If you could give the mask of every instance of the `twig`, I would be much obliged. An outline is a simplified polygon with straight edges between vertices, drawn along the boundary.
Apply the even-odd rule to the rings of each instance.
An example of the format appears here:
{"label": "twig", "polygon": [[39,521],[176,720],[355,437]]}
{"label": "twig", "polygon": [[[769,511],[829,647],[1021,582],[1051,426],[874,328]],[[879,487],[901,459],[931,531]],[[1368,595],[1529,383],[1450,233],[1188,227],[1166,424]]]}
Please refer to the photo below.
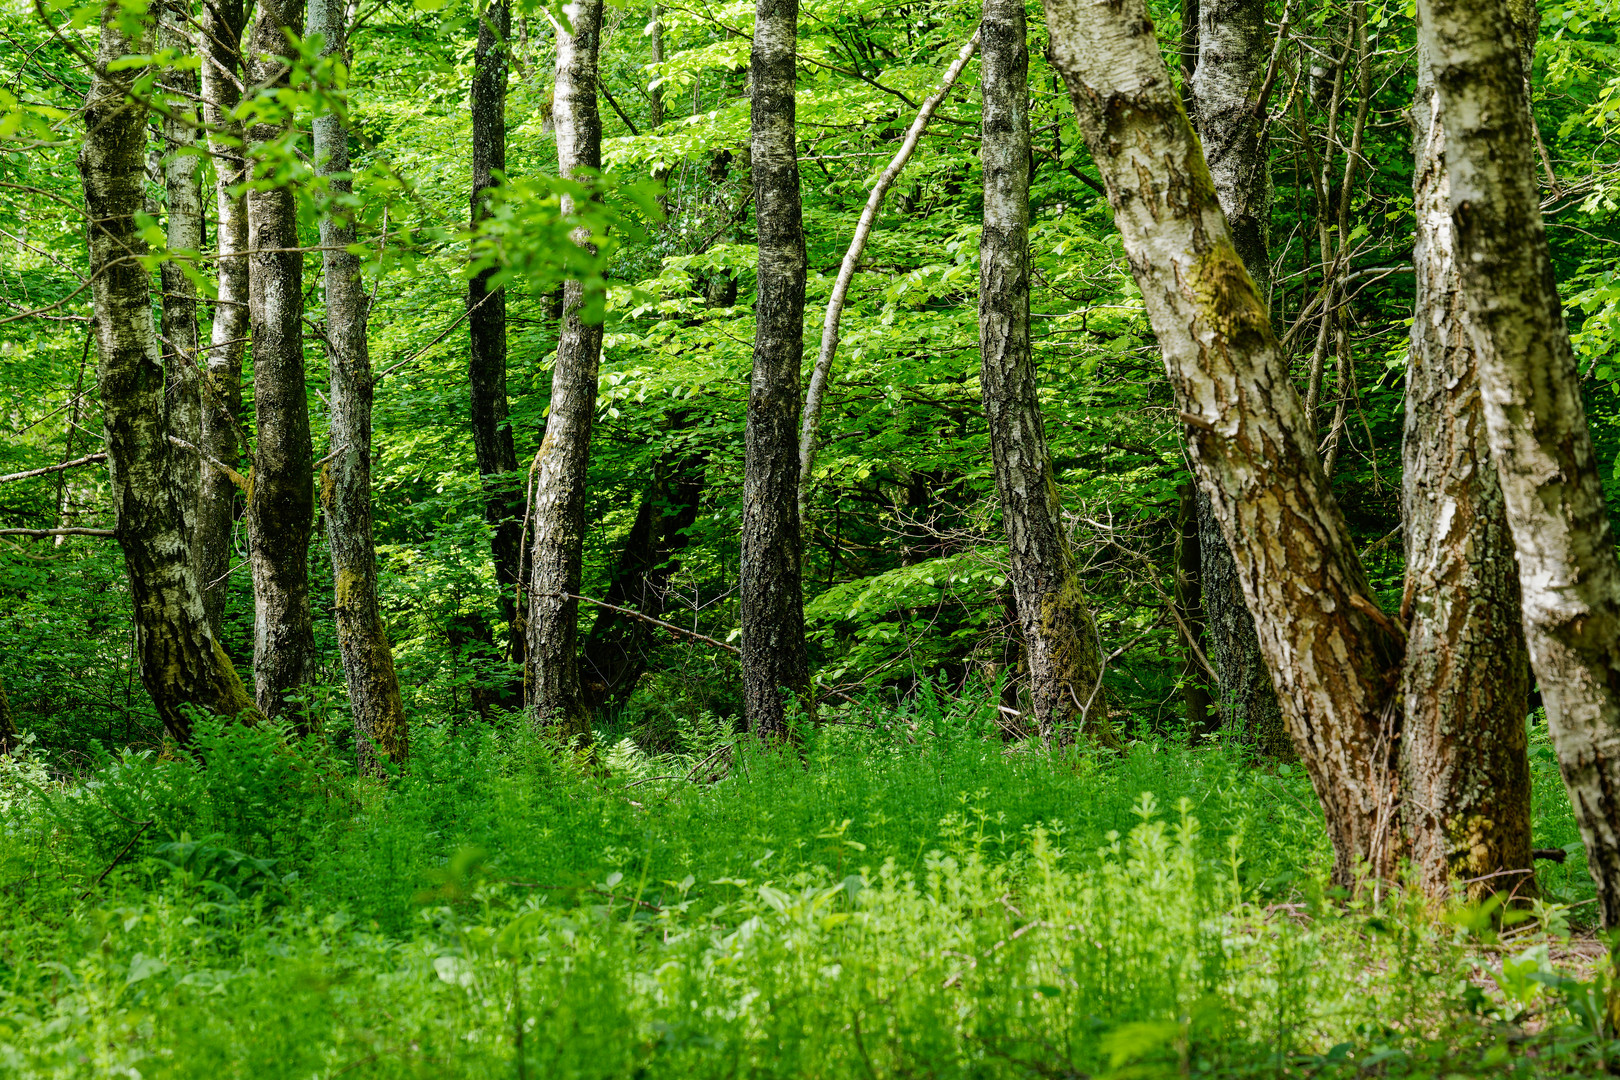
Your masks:
{"label": "twig", "polygon": [[571,599],[588,603],[634,618],[638,619],[710,644],[738,655],[741,651],[736,647],[699,633],[687,630],[673,624],[630,609],[578,594],[561,592],[546,594],[537,594]]}
{"label": "twig", "polygon": [[79,897],[81,901],[97,888],[133,847],[137,841],[154,822],[152,819],[141,823],[136,832],[101,873]]}
{"label": "twig", "polygon": [[83,536],[112,537],[116,536],[115,530],[91,528],[67,527],[51,529],[0,529],[0,536],[19,536],[39,538],[58,536]]}

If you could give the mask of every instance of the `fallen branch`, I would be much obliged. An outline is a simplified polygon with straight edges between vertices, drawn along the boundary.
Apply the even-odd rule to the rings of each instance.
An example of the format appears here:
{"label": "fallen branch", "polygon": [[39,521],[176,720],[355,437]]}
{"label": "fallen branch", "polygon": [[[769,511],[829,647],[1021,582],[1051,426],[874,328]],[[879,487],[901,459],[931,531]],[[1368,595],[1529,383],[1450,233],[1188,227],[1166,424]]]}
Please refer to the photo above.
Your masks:
{"label": "fallen branch", "polygon": [[83,893],[78,897],[81,901],[97,888],[134,846],[137,841],[154,822],[152,819],[141,823],[137,831]]}
{"label": "fallen branch", "polygon": [[103,462],[108,458],[105,452],[88,455],[74,460],[63,462],[58,464],[12,474],[0,476],[0,483],[6,483],[58,472],[88,464]]}
{"label": "fallen branch", "polygon": [[36,538],[44,538],[60,536],[81,536],[112,537],[116,536],[115,530],[107,529],[69,527],[50,529],[0,529],[0,536],[18,536]]}

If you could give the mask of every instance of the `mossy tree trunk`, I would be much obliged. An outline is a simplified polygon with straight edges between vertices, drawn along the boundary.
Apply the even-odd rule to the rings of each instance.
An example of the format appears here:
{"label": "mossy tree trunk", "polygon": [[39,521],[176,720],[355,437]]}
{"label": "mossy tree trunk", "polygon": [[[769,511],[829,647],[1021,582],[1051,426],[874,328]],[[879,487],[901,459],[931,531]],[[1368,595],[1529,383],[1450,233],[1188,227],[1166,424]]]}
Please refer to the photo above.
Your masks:
{"label": "mossy tree trunk", "polygon": [[999,499],[1010,551],[1010,574],[1025,648],[1031,708],[1037,731],[1044,740],[1082,728],[1106,727],[1107,703],[1102,688],[1098,637],[1064,528],[1062,511],[1044,431],[1030,341],[1029,194],[1030,149],[1027,34],[1022,0],[986,0],[981,28],[983,117],[981,151],[984,185],[979,321],[982,397],[987,417]]}
{"label": "mossy tree trunk", "polygon": [[[321,222],[326,343],[329,377],[329,451],[321,479],[322,505],[335,582],[334,603],[338,641],[347,683],[360,769],[373,773],[382,772],[383,758],[398,765],[408,757],[408,729],[390,643],[380,610],[371,505],[372,414],[373,384],[367,337],[369,306],[357,256],[346,249],[356,241],[356,230],[345,203],[352,194],[347,127],[341,114],[329,113],[313,121],[313,148],[317,173],[326,179],[333,203]],[[348,63],[344,7],[341,0],[309,0],[308,33],[324,36],[323,55]]]}
{"label": "mossy tree trunk", "polygon": [[195,458],[180,455],[170,441],[173,430],[159,341],[151,307],[149,276],[138,260],[148,252],[135,221],[143,206],[147,107],[131,93],[139,68],[108,69],[115,60],[152,52],[153,34],[149,21],[134,40],[124,34],[120,9],[110,4],[103,13],[99,48],[85,110],[86,136],[79,158],[90,225],[89,248],[98,372],[116,530],[129,578],[141,678],[169,735],[182,743],[189,739],[192,724],[184,706],[195,706],[226,716],[255,717],[257,713],[230,661],[210,630],[185,533],[188,485],[184,474],[195,468]]}

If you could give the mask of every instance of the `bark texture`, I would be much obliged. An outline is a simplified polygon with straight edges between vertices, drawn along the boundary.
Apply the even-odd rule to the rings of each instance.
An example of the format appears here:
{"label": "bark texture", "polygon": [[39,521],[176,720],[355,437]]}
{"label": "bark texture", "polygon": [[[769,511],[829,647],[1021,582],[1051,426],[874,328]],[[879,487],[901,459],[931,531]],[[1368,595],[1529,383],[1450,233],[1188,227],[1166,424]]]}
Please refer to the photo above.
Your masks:
{"label": "bark texture", "polygon": [[1495,891],[1532,895],[1530,784],[1525,725],[1529,671],[1520,611],[1517,566],[1503,498],[1490,457],[1477,365],[1453,249],[1444,131],[1427,55],[1420,46],[1415,122],[1416,298],[1407,381],[1402,515],[1407,577],[1401,612],[1409,637],[1403,684],[1405,716],[1401,744],[1402,816],[1421,886],[1433,898],[1448,895],[1453,878],[1471,882],[1466,891],[1474,900]]}
{"label": "bark texture", "polygon": [[806,697],[809,687],[801,582],[802,543],[797,505],[799,388],[807,266],[796,150],[796,58],[797,0],[758,0],[751,58],[751,154],[758,236],[756,330],[745,434],[746,454],[741,538],[740,611],[745,717],[748,728],[761,736],[776,738],[786,735],[785,691]]}
{"label": "bark texture", "polygon": [[[1236,250],[1264,302],[1269,295],[1271,182],[1258,95],[1265,79],[1270,41],[1265,22],[1265,0],[1203,0],[1192,8],[1197,21],[1190,78],[1196,128]],[[1220,682],[1221,702],[1226,728],[1267,756],[1291,756],[1292,748],[1251,615],[1245,605],[1233,555],[1224,542],[1210,499],[1200,491],[1195,497],[1200,543],[1202,599],[1208,616],[1213,660]]]}
{"label": "bark texture", "polygon": [[1507,4],[1427,0],[1419,4],[1420,28],[1440,101],[1455,250],[1479,369],[1487,432],[1517,555],[1525,632],[1563,773],[1583,836],[1605,926],[1620,926],[1620,573],[1599,471],[1582,404],[1578,371],[1561,308],[1534,181],[1535,137],[1523,102],[1524,68]]}
{"label": "bark texture", "polygon": [[[274,186],[247,193],[250,253],[248,266],[256,429],[256,443],[247,505],[255,602],[253,667],[257,702],[266,715],[277,716],[288,707],[286,697],[307,682],[313,649],[308,576],[308,553],[314,518],[313,458],[306,392],[301,320],[303,315],[302,260],[298,245],[295,196],[288,186]],[[302,30],[303,0],[259,0],[259,11],[247,47],[246,68],[251,86],[259,90],[285,86],[289,75],[288,34]],[[262,148],[282,134],[283,125],[261,122],[248,133],[249,143]]]}
{"label": "bark texture", "polygon": [[1010,574],[1025,648],[1031,708],[1038,733],[1045,739],[1106,720],[1097,633],[1063,526],[1062,511],[1044,431],[1030,341],[1028,207],[1030,148],[1027,72],[1028,53],[1023,0],[987,0],[983,8],[981,80],[983,104],[981,156],[984,190],[979,317],[982,397],[987,417],[999,499],[1010,552]]}
{"label": "bark texture", "polygon": [[151,309],[149,276],[137,260],[148,252],[134,221],[143,204],[146,107],[129,95],[139,68],[109,71],[109,64],[128,54],[150,54],[153,42],[150,26],[133,41],[122,32],[116,5],[104,11],[96,68],[85,107],[86,137],[78,161],[86,196],[98,372],[116,527],[130,582],[141,677],[170,736],[184,743],[190,736],[190,722],[181,707],[191,704],[226,716],[253,715],[254,707],[230,662],[208,627],[184,532],[186,514],[184,474],[196,463],[175,453],[160,345]]}
{"label": "bark texture", "polygon": [[1175,595],[1178,635],[1184,658],[1180,677],[1183,689],[1184,715],[1189,731],[1199,733],[1211,731],[1209,681],[1203,660],[1207,660],[1207,640],[1201,583],[1201,537],[1197,509],[1196,485],[1188,483],[1178,488],[1179,504],[1178,508]]}
{"label": "bark texture", "polygon": [[[577,600],[582,571],[585,499],[590,439],[595,412],[603,329],[583,322],[584,292],[582,283],[571,280],[564,285],[564,313],[554,369],[549,413],[540,452],[533,510],[534,535],[528,631],[527,703],[535,722],[557,729],[566,738],[592,739],[589,717],[582,695],[576,654]],[[564,9],[571,30],[558,30],[554,113],[561,175],[570,179],[601,166],[601,125],[597,100],[598,61],[603,0],[574,0]],[[586,243],[586,236],[576,233],[576,242]]]}
{"label": "bark texture", "polygon": [[[342,115],[331,113],[314,119],[313,146],[317,173],[326,179],[333,204],[320,222],[329,385],[329,455],[321,476],[321,497],[334,578],[334,606],[338,640],[348,688],[360,769],[380,773],[384,759],[399,765],[408,757],[408,729],[390,644],[380,610],[371,507],[372,413],[373,383],[367,338],[369,306],[357,256],[345,249],[356,242],[356,231],[345,202],[352,195],[347,126]],[[309,0],[308,33],[324,35],[323,54],[348,62],[343,0]]]}
{"label": "bark texture", "polygon": [[[208,150],[216,170],[216,204],[217,294],[201,384],[198,447],[213,460],[239,470],[245,445],[240,428],[243,407],[242,370],[249,327],[247,250],[248,230],[245,196],[238,190],[248,178],[240,123],[232,115],[240,101],[241,43],[247,19],[244,0],[209,0],[202,5],[201,32],[202,55],[201,84],[203,118],[208,128]],[[226,601],[239,493],[236,483],[225,472],[205,465],[201,470],[196,529],[193,540],[208,621],[217,638]]]}
{"label": "bark texture", "polygon": [[[203,211],[200,158],[195,152],[200,137],[196,104],[200,92],[197,71],[170,67],[159,77],[168,114],[162,121],[162,170],[165,193],[166,243],[172,257],[161,265],[161,332],[173,434],[196,448],[199,444],[201,424],[197,287],[185,271],[185,263],[192,263],[203,247]],[[158,46],[185,58],[197,52],[188,20],[191,13],[189,0],[164,0],[159,10]],[[197,456],[192,456],[191,467],[180,472],[188,551],[201,572],[200,549],[195,542],[202,474],[210,467]]]}
{"label": "bark texture", "polygon": [[[508,417],[506,290],[487,287],[493,268],[475,275],[468,284],[469,378],[473,447],[483,484],[485,517],[491,531],[491,544],[501,615],[508,626],[508,653],[521,665],[525,652],[525,605],[521,599],[525,494]],[[505,99],[509,65],[510,7],[503,2],[491,4],[480,19],[471,92],[472,138],[472,178],[469,215],[474,226],[488,215],[487,192],[498,182],[495,174],[506,169]]]}
{"label": "bark texture", "polygon": [[3,681],[0,681],[0,756],[11,754],[17,749],[20,743],[9,701]]}
{"label": "bark texture", "polygon": [[1092,154],[1104,178],[1129,261],[1163,352],[1181,416],[1188,426],[1190,455],[1229,544],[1291,732],[1325,809],[1338,883],[1354,885],[1363,867],[1381,879],[1395,866],[1395,745],[1399,730],[1399,700],[1395,678],[1404,644],[1400,628],[1378,609],[1317,455],[1307,420],[1271,328],[1266,306],[1232,243],[1207,167],[1172,85],[1143,0],[1046,0],[1052,62],[1065,79]]}

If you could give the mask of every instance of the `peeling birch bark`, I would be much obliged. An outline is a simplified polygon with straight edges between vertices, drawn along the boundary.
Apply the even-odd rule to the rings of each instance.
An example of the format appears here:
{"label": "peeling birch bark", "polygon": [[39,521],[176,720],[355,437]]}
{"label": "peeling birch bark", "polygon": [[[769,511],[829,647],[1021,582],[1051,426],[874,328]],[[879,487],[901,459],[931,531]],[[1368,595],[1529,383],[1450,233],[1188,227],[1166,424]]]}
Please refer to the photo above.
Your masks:
{"label": "peeling birch bark", "polygon": [[1486,429],[1517,554],[1524,628],[1563,775],[1583,837],[1605,927],[1620,926],[1620,574],[1600,474],[1582,403],[1577,366],[1561,308],[1535,184],[1535,142],[1524,103],[1524,69],[1508,5],[1499,1],[1423,0],[1419,5],[1420,27],[1440,102],[1455,254],[1481,381]]}
{"label": "peeling birch bark", "polygon": [[[534,722],[556,730],[565,738],[591,742],[590,716],[583,700],[576,653],[579,590],[582,571],[587,464],[596,404],[603,328],[583,322],[584,292],[582,283],[571,280],[564,285],[564,314],[553,373],[550,403],[535,489],[527,667],[527,704]],[[564,10],[569,27],[558,30],[555,100],[555,117],[560,173],[566,178],[582,178],[582,171],[601,168],[601,124],[596,95],[603,0],[572,0]],[[584,244],[588,238],[576,233],[576,242]]]}
{"label": "peeling birch bark", "polygon": [[1045,0],[1053,64],[1063,76],[1109,197],[1189,434],[1190,455],[1229,545],[1291,733],[1322,804],[1335,852],[1334,879],[1350,887],[1364,871],[1380,879],[1392,876],[1398,847],[1395,823],[1395,750],[1400,704],[1395,677],[1405,645],[1400,628],[1377,607],[1310,436],[1310,427],[1271,327],[1265,305],[1233,245],[1207,166],[1170,80],[1143,0]]}

